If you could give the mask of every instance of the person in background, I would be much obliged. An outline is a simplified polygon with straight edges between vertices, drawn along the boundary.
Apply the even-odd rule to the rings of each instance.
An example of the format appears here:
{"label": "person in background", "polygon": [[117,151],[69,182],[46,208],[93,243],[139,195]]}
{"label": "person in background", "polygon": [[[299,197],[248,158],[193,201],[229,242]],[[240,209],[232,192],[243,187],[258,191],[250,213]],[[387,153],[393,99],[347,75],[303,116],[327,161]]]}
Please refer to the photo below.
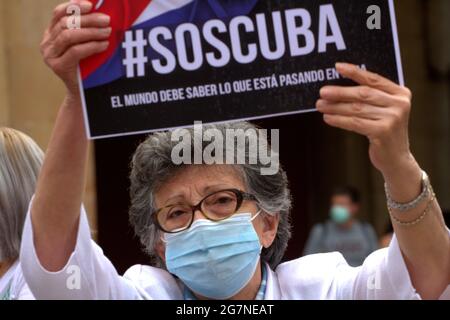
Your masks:
{"label": "person in background", "polygon": [[23,276],[19,259],[19,253],[23,226],[30,201],[34,192],[38,175],[43,161],[43,152],[29,136],[13,129],[0,127],[0,300],[34,299]]}
{"label": "person in background", "polygon": [[331,196],[330,219],[324,223],[315,225],[312,230],[308,240],[304,251],[304,255],[337,251],[343,255],[351,266],[357,266],[361,265],[367,256],[378,248],[377,236],[373,228],[370,224],[364,222],[360,222],[357,218],[360,207],[360,193],[356,188],[348,186],[336,188]]}

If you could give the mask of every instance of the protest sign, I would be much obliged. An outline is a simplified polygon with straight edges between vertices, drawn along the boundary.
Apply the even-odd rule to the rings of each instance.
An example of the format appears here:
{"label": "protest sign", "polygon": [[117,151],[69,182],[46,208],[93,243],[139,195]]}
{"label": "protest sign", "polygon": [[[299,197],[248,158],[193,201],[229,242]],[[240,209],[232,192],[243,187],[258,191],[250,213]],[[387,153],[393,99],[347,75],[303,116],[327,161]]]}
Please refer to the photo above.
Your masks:
{"label": "protest sign", "polygon": [[113,30],[108,51],[81,61],[79,75],[88,136],[92,138],[110,137],[192,125],[198,120],[205,123],[253,119],[312,111],[322,86],[326,84],[350,85],[349,81],[341,78],[334,68],[336,62],[350,62],[378,73],[403,85],[403,80],[393,1],[387,0],[352,0],[340,1],[326,0],[306,1],[213,0],[203,1],[181,0],[170,1],[158,0],[93,0],[95,10],[111,15]]}

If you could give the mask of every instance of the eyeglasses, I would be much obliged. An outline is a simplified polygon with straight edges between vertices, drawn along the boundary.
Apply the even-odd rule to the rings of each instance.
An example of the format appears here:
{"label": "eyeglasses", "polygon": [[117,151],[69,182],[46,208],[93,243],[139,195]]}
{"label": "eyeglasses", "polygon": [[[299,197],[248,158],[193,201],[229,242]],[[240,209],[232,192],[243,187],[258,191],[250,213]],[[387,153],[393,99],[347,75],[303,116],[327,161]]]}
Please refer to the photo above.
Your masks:
{"label": "eyeglasses", "polygon": [[166,206],[155,211],[152,215],[155,225],[164,232],[169,233],[177,233],[189,229],[194,220],[194,214],[198,209],[208,220],[215,221],[222,221],[234,215],[239,209],[245,200],[257,201],[256,197],[252,195],[237,189],[225,189],[210,194],[201,200],[197,205],[193,206],[186,204],[178,204]]}

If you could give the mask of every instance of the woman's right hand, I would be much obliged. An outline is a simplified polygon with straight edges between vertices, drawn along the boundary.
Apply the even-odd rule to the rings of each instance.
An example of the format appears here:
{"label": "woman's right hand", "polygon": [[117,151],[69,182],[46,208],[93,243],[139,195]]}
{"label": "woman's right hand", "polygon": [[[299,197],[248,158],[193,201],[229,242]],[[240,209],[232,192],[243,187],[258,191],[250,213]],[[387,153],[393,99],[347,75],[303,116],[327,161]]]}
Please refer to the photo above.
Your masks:
{"label": "woman's right hand", "polygon": [[[109,43],[108,39],[111,33],[110,20],[110,16],[100,13],[91,13],[93,6],[91,2],[84,0],[71,0],[73,1],[61,4],[54,9],[52,20],[44,35],[40,48],[45,62],[62,80],[67,88],[69,94],[78,96],[79,90],[77,76],[77,67],[80,61],[94,54],[102,52],[108,48]],[[80,22],[80,29],[69,28],[70,17],[67,9],[72,5],[78,5],[81,13]]]}

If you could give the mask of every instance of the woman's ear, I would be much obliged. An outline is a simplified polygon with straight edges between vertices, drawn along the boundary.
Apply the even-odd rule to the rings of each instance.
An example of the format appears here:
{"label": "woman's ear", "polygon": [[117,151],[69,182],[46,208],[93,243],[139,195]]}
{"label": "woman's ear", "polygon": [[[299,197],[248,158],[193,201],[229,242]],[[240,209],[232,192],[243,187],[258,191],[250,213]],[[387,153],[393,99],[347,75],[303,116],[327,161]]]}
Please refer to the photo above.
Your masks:
{"label": "woman's ear", "polygon": [[156,245],[155,248],[155,250],[159,257],[165,262],[165,245],[162,240],[159,240]]}
{"label": "woman's ear", "polygon": [[261,215],[262,226],[260,238],[261,243],[264,248],[269,248],[275,239],[277,233],[279,221],[279,213],[271,214],[269,214],[265,213]]}

